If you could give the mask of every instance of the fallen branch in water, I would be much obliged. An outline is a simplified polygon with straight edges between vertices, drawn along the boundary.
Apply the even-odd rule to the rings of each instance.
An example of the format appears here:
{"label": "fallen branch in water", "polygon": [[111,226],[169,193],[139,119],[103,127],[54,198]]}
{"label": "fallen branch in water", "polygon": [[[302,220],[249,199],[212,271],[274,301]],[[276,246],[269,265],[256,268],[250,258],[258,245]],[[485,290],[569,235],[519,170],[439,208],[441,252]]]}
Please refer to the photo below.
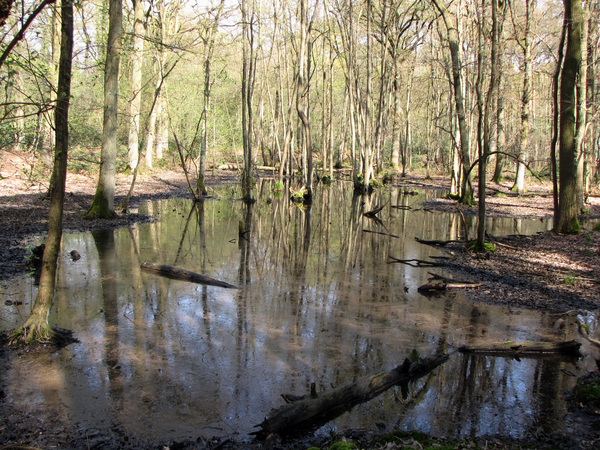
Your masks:
{"label": "fallen branch in water", "polygon": [[355,383],[318,394],[313,389],[312,394],[304,397],[295,397],[287,394],[287,400],[298,398],[283,406],[272,410],[261,424],[257,425],[261,430],[251,433],[263,438],[272,433],[287,433],[322,420],[331,420],[356,405],[368,401],[384,392],[393,386],[400,385],[405,389],[407,384],[426,375],[449,359],[449,355],[445,354],[440,356],[433,355],[415,362],[405,359],[404,363],[389,372],[363,378]]}
{"label": "fallen branch in water", "polygon": [[233,289],[238,289],[237,287],[228,283],[205,276],[179,267],[163,265],[150,261],[146,261],[141,265],[141,269],[144,271],[173,279],[191,282],[199,284],[214,286]]}
{"label": "fallen branch in water", "polygon": [[412,267],[439,267],[445,265],[442,263],[416,259],[408,259],[406,260],[398,259],[390,255],[389,257],[392,261],[388,261],[388,264],[396,263],[400,263],[408,265]]}
{"label": "fallen branch in water", "polygon": [[469,353],[484,354],[496,356],[506,356],[517,357],[543,355],[565,355],[579,358],[583,356],[579,350],[581,343],[573,340],[564,342],[545,342],[531,343],[533,342],[517,343],[511,342],[491,344],[479,346],[470,346],[466,345],[459,348],[458,351],[462,353]]}

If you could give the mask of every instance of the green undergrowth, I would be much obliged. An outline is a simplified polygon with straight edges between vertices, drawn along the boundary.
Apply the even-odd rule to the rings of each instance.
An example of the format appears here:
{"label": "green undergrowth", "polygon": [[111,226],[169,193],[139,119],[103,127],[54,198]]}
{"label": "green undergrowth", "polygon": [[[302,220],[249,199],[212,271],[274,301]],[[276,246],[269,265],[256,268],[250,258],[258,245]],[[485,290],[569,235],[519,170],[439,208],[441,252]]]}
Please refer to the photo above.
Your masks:
{"label": "green undergrowth", "polygon": [[477,251],[485,253],[491,252],[495,252],[496,248],[495,244],[491,243],[484,242],[483,246],[484,246],[483,250],[479,249],[477,245],[477,240],[470,240],[466,245],[467,250],[477,252]]}
{"label": "green undergrowth", "polygon": [[600,408],[600,378],[597,378],[591,382],[583,384],[578,385],[575,391],[575,396],[577,400],[593,408]]}
{"label": "green undergrowth", "polygon": [[443,438],[435,438],[421,431],[404,431],[399,430],[386,434],[380,435],[374,440],[367,444],[362,444],[358,445],[348,441],[344,438],[339,441],[331,442],[320,447],[313,446],[306,450],[385,450],[389,448],[398,449],[446,450],[527,450],[531,449],[542,450],[555,450],[554,446],[543,445],[495,440],[484,439],[482,440],[468,439],[462,440],[451,440]]}

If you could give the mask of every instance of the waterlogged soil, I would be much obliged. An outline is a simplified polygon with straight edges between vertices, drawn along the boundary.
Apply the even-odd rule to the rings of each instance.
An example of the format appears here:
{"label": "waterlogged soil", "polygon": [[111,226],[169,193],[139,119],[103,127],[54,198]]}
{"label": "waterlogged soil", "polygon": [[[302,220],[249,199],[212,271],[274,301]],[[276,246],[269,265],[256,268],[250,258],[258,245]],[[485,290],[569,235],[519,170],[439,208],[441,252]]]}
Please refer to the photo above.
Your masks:
{"label": "waterlogged soil", "polygon": [[[597,197],[590,197],[589,213],[585,219],[586,232],[576,236],[563,236],[547,233],[530,236],[492,237],[497,243],[495,253],[473,254],[457,244],[446,246],[450,259],[447,264],[451,274],[458,279],[467,279],[480,282],[484,286],[462,293],[472,301],[547,312],[558,324],[574,322],[579,311],[596,311],[600,303],[600,233],[591,232],[595,221],[600,221],[600,202]],[[275,435],[262,442],[235,439],[235,429],[205,437],[162,440],[156,437],[146,441],[117,423],[97,429],[82,424],[72,417],[68,420],[61,416],[65,409],[37,414],[4,402],[5,393],[3,385],[0,389],[0,446],[24,445],[42,448],[172,448],[188,449],[247,448],[306,448],[313,446],[328,448],[334,441],[345,441],[357,444],[361,448],[393,449],[451,445],[455,448],[513,449],[522,448],[599,448],[599,412],[579,399],[568,399],[568,411],[560,419],[567,431],[558,433],[540,432],[539,436],[517,441],[490,436],[453,443],[439,435],[432,443],[418,443],[418,436],[408,435],[389,443],[379,440],[386,427],[337,431],[331,435],[282,440]],[[46,232],[49,202],[44,198],[48,187],[43,181],[29,180],[18,170],[6,163],[8,157],[15,158],[19,155],[5,155],[0,170],[1,179],[0,190],[0,278],[5,280],[26,270],[27,246],[32,245]],[[66,230],[75,231],[110,229],[157,219],[153,214],[120,213],[114,221],[85,221],[80,217],[92,201],[96,180],[92,175],[68,174],[64,225]],[[532,186],[525,197],[511,197],[507,185],[493,185],[506,196],[495,196],[490,202],[489,214],[516,219],[552,217],[552,204],[547,185]],[[130,204],[133,208],[145,200],[190,196],[184,175],[174,171],[154,171],[140,174]],[[447,189],[448,179],[441,177],[426,179],[417,175],[395,180],[395,186],[404,186],[408,190],[428,188]],[[28,361],[32,350],[3,348],[0,354],[0,366],[20,360]],[[209,176],[208,186],[237,182],[237,172],[219,172]],[[129,189],[131,176],[119,174],[116,192],[116,205],[123,200]],[[425,207],[441,211],[456,211],[457,203],[438,198],[427,203]],[[42,358],[53,358],[54,348],[42,346],[34,350]],[[476,214],[476,208],[462,208],[466,217]]]}

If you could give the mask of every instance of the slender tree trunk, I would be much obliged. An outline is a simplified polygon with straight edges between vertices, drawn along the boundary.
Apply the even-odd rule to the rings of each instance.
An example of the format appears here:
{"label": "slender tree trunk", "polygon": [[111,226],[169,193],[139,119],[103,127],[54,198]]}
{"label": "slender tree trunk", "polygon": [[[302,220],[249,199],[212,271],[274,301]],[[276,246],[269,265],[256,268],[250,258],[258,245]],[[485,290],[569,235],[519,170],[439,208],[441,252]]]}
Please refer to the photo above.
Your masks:
{"label": "slender tree trunk", "polygon": [[133,0],[134,12],[134,23],[133,52],[132,57],[131,92],[130,117],[128,147],[128,154],[129,166],[132,171],[136,169],[139,159],[139,139],[140,117],[142,74],[143,51],[144,45],[144,14],[142,0]]}
{"label": "slender tree trunk", "polygon": [[254,64],[254,33],[253,29],[254,13],[248,14],[246,0],[242,0],[241,4],[242,10],[242,31],[243,35],[242,44],[242,84],[241,88],[242,98],[242,126],[244,157],[244,166],[242,174],[242,188],[243,198],[248,201],[252,201],[253,197],[252,188],[254,184],[252,178],[253,167],[252,144],[252,103],[255,67]]}
{"label": "slender tree trunk", "polygon": [[553,76],[552,85],[553,114],[551,147],[550,150],[553,187],[554,221],[554,229],[557,230],[559,219],[559,195],[558,172],[558,167],[556,153],[556,148],[558,140],[559,130],[560,113],[559,90],[560,78],[562,71],[562,65],[564,57],[564,49],[569,19],[565,13],[558,48],[558,54],[555,72]]}
{"label": "slender tree trunk", "polygon": [[460,55],[460,41],[457,27],[450,22],[451,18],[446,6],[442,2],[442,0],[432,0],[434,4],[441,14],[447,31],[447,35],[452,61],[452,81],[459,127],[460,133],[460,151],[463,168],[463,173],[461,203],[471,204],[472,200],[472,190],[469,170],[471,165],[470,156],[469,128],[467,121],[464,103],[462,80],[462,63]]}
{"label": "slender tree trunk", "polygon": [[84,217],[88,219],[105,218],[115,218],[114,204],[116,165],[117,141],[117,114],[120,58],[122,31],[122,0],[110,0],[109,7],[109,26],[106,56],[104,87],[104,114],[100,171],[98,184],[92,205]]}
{"label": "slender tree trunk", "polygon": [[578,211],[577,202],[577,168],[579,160],[579,150],[576,146],[575,132],[576,128],[577,79],[580,74],[581,54],[581,36],[583,17],[581,0],[565,0],[565,16],[567,20],[567,44],[561,79],[560,110],[560,131],[559,152],[560,156],[559,177],[560,182],[559,201],[559,213],[557,231],[563,233],[579,233],[581,229],[577,218]]}
{"label": "slender tree trunk", "polygon": [[48,323],[48,316],[52,306],[56,277],[57,261],[61,246],[62,232],[63,207],[67,170],[67,164],[69,137],[69,112],[73,39],[73,7],[70,0],[62,0],[61,11],[61,46],[57,92],[57,101],[55,111],[55,155],[52,176],[52,184],[54,188],[51,193],[48,236],[42,262],[42,269],[37,296],[30,316],[20,329],[13,334],[13,339],[21,339],[26,342],[41,341],[46,341],[51,338],[52,333]]}
{"label": "slender tree trunk", "polygon": [[582,12],[581,41],[581,58],[579,75],[577,79],[576,92],[577,97],[575,146],[578,153],[577,170],[577,182],[576,195],[578,210],[582,212],[585,208],[584,201],[585,192],[584,187],[584,169],[586,157],[585,139],[587,120],[586,114],[587,98],[587,78],[588,48],[587,44],[589,31],[588,27],[587,12],[589,8],[589,1],[585,1],[585,8]]}
{"label": "slender tree trunk", "polygon": [[531,18],[533,11],[534,5],[532,5],[532,0],[526,0],[525,5],[526,9],[525,26],[523,42],[519,42],[522,48],[524,56],[523,63],[523,72],[524,78],[523,85],[521,115],[521,123],[517,169],[515,184],[511,189],[519,193],[523,193],[525,189],[524,183],[525,177],[525,162],[528,157],[529,131],[530,127],[529,123],[532,94],[532,88],[531,83],[533,75],[533,71],[531,45]]}
{"label": "slender tree trunk", "polygon": [[[498,69],[498,20],[497,16],[498,12],[498,0],[491,0],[492,16],[491,70],[490,81],[485,102],[485,108],[483,112],[483,139],[479,157],[479,180],[478,184],[479,210],[477,242],[478,249],[484,251],[485,233],[486,201],[486,183],[487,159],[490,152],[490,111],[494,94],[498,81],[497,77]],[[485,0],[482,0],[482,9],[485,8]]]}
{"label": "slender tree trunk", "polygon": [[197,196],[199,197],[207,195],[207,193],[204,181],[205,175],[206,156],[207,148],[208,113],[210,108],[210,103],[211,87],[212,83],[211,78],[211,63],[213,54],[215,39],[215,35],[219,25],[220,19],[224,4],[224,0],[221,0],[218,7],[215,17],[208,34],[208,38],[206,42],[204,66],[204,81],[203,100],[202,123],[201,149],[197,187]]}

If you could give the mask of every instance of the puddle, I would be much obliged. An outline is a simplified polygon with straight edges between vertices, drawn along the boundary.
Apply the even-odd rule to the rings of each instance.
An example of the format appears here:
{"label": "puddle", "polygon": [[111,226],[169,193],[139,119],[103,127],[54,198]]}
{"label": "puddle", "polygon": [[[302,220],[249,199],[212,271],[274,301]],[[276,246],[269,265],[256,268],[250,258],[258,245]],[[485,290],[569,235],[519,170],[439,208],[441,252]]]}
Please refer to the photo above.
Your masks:
{"label": "puddle", "polygon": [[[268,180],[261,180],[259,201],[251,207],[229,199],[241,197],[237,185],[215,189],[215,199],[199,203],[178,199],[144,204],[138,212],[158,215],[159,221],[124,229],[65,235],[54,307],[50,318],[51,324],[73,330],[80,342],[49,355],[13,357],[9,370],[1,376],[7,402],[41,415],[52,415],[87,429],[123,428],[147,440],[226,436],[246,439],[272,408],[284,405],[281,394],[306,395],[314,381],[318,392],[351,383],[362,377],[394,369],[415,348],[422,356],[454,350],[463,344],[556,339],[551,330],[557,317],[544,313],[469,303],[458,293],[449,297],[424,298],[416,289],[427,281],[429,271],[448,276],[441,268],[420,268],[388,263],[388,257],[424,260],[443,253],[413,239],[457,239],[460,219],[454,215],[396,208],[392,206],[419,206],[426,196],[441,195],[433,191],[406,197],[399,188],[375,193],[370,200],[352,196],[351,185],[340,183],[319,190],[314,206],[308,211],[290,203],[287,195],[277,198]],[[453,354],[448,362],[410,387],[409,398],[403,401],[399,386],[324,425],[317,433],[350,427],[408,428],[450,437],[496,434],[518,438],[559,428],[565,407],[561,393],[574,385],[577,376],[596,367],[590,356],[576,363],[528,359],[518,360]],[[11,329],[27,314],[37,291],[30,277],[20,277],[1,287],[0,300],[23,301],[21,307],[1,306],[0,328]],[[206,286],[159,277],[139,270],[144,260],[178,266],[239,286],[240,291]],[[490,234],[533,234],[551,226],[540,220],[489,219]],[[387,204],[378,215],[383,225],[361,215],[381,204]],[[598,339],[596,316],[582,317],[591,328],[591,335]],[[577,337],[575,325],[569,323],[561,339],[568,340]],[[76,249],[83,258],[73,263],[67,254]],[[402,237],[363,232],[367,229]]]}

